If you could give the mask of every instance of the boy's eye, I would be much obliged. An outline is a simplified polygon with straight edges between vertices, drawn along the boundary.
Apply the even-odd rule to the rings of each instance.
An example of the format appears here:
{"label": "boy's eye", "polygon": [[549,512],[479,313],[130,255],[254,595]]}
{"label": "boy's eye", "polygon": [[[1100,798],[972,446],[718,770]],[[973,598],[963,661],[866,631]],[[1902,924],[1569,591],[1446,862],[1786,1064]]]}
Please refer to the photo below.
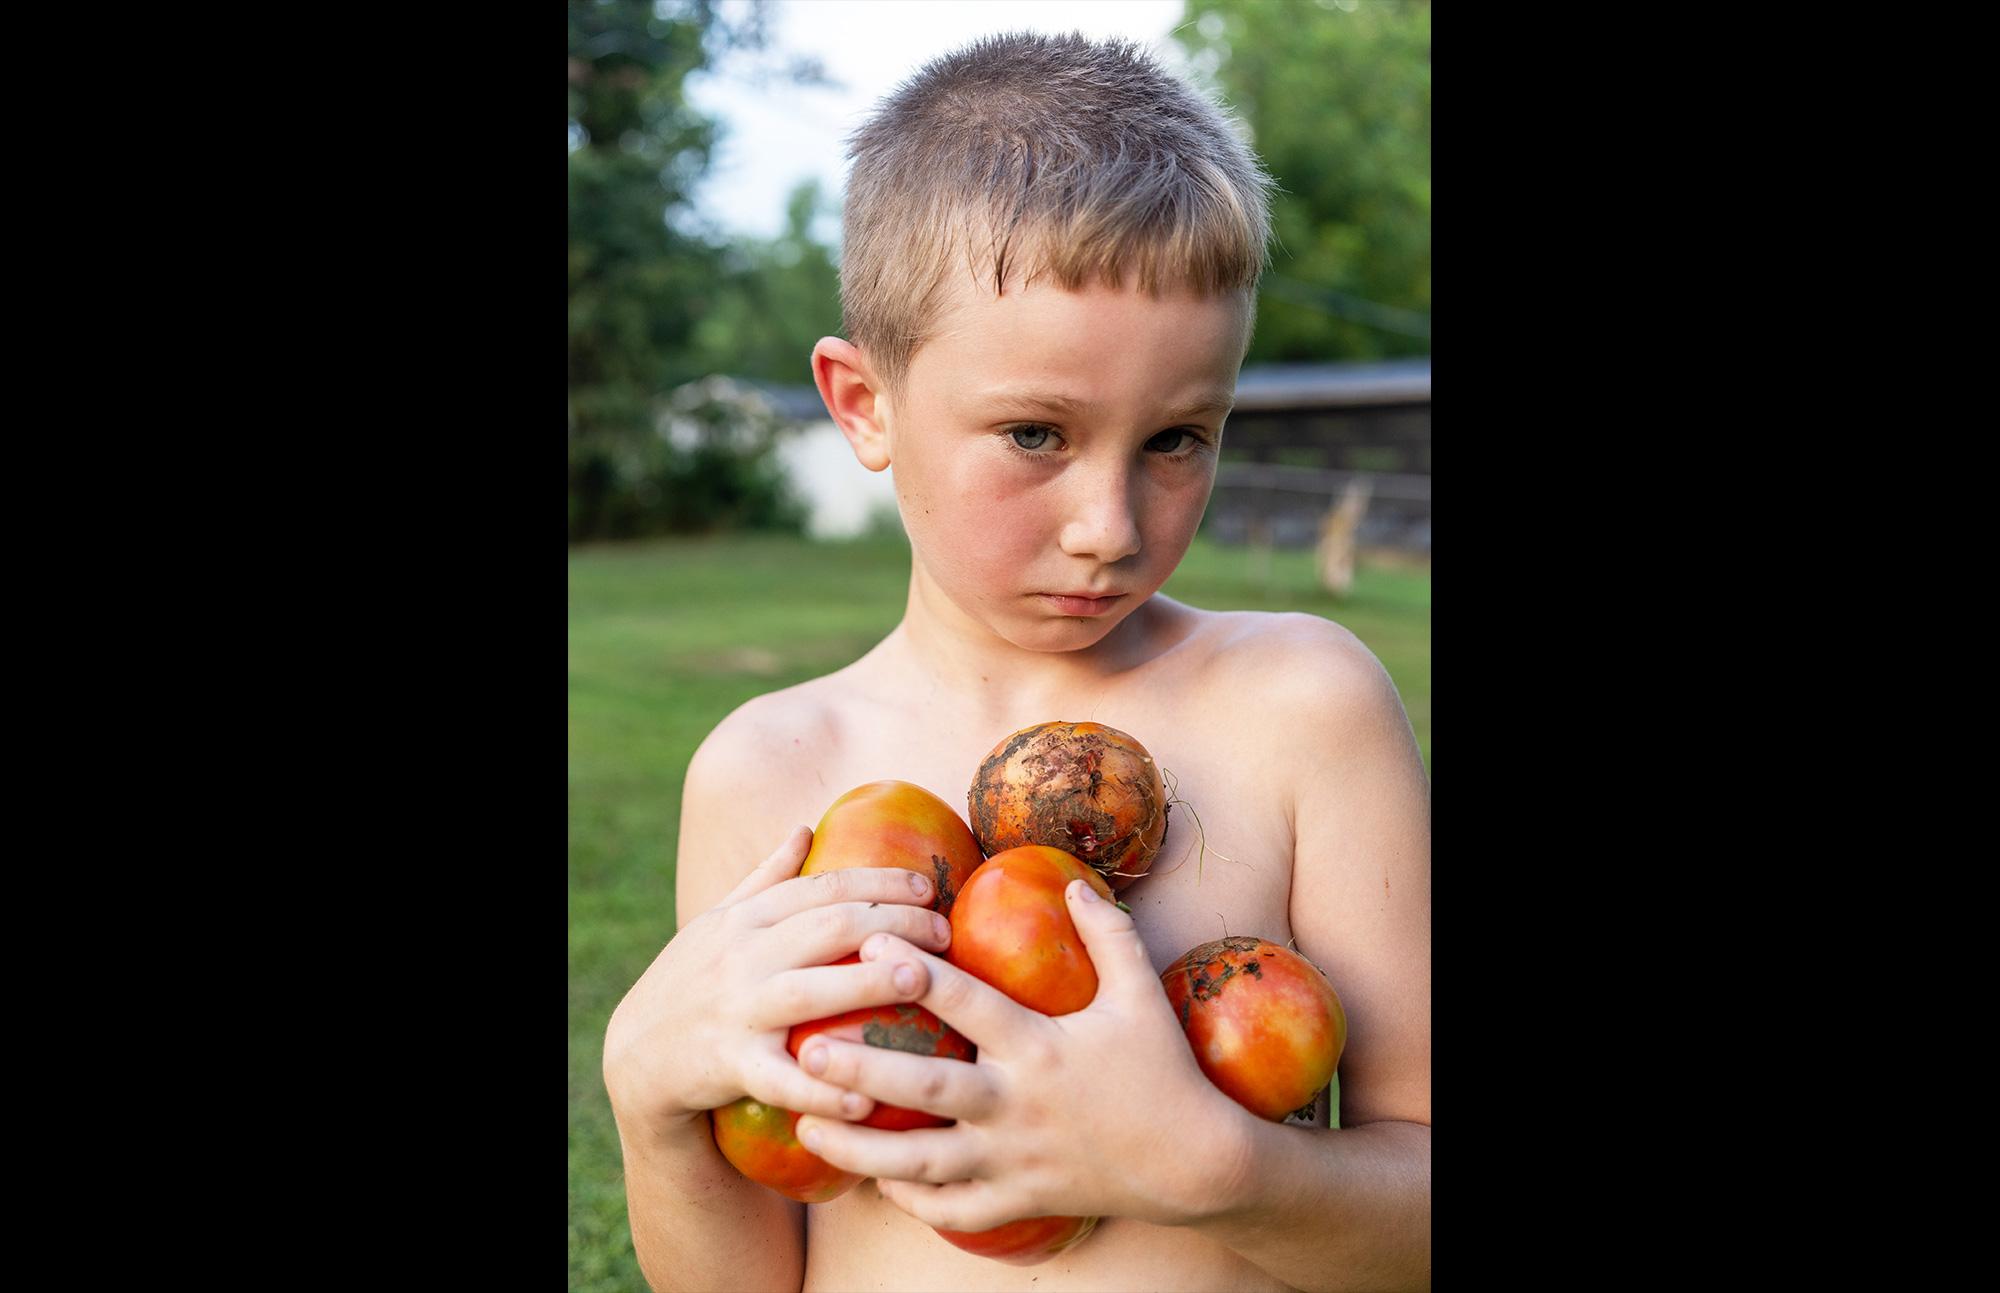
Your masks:
{"label": "boy's eye", "polygon": [[1014,428],[1010,433],[1016,445],[1023,449],[1033,450],[1043,448],[1050,435],[1049,428],[1034,426]]}
{"label": "boy's eye", "polygon": [[1175,455],[1198,444],[1200,440],[1185,429],[1175,428],[1158,434],[1148,441],[1147,448],[1156,452],[1169,455]]}

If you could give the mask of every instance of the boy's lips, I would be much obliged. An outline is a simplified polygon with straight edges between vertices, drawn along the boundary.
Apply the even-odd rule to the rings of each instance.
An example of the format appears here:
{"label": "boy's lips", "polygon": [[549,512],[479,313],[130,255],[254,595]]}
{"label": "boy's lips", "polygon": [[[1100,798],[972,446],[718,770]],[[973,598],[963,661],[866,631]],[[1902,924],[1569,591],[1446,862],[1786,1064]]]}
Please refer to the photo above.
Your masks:
{"label": "boy's lips", "polygon": [[1036,595],[1062,614],[1073,616],[1090,616],[1105,613],[1115,605],[1125,594],[1121,593],[1092,594],[1088,593],[1042,593]]}

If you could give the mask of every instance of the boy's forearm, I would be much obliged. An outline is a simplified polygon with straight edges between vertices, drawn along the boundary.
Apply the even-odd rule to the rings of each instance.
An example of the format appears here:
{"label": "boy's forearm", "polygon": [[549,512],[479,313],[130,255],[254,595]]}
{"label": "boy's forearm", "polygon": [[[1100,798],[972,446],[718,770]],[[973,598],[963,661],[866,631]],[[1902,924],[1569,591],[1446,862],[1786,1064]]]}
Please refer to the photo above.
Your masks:
{"label": "boy's forearm", "polygon": [[804,1269],[804,1207],[742,1176],[716,1149],[706,1113],[666,1130],[643,1136],[620,1123],[628,1213],[635,1254],[648,1284],[660,1293],[681,1289],[775,1290],[794,1293],[802,1286]]}
{"label": "boy's forearm", "polygon": [[1430,1128],[1417,1123],[1383,1122],[1339,1130],[1301,1128],[1246,1117],[1237,1132],[1243,1138],[1235,1158],[1243,1167],[1226,1175],[1227,1188],[1210,1213],[1184,1223],[1188,1229],[1209,1236],[1280,1280],[1302,1290],[1380,1292],[1430,1287]]}

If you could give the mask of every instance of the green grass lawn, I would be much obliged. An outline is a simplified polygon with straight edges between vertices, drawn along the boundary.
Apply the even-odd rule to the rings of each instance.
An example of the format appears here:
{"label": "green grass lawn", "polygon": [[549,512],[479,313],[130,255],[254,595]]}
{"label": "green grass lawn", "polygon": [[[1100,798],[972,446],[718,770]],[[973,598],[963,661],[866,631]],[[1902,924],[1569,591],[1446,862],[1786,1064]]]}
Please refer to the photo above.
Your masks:
{"label": "green grass lawn", "polygon": [[[674,932],[674,858],[682,778],[695,746],[724,715],[753,696],[822,674],[854,660],[895,626],[907,592],[909,550],[896,537],[830,546],[768,535],[573,548],[569,560],[569,1256],[572,1293],[645,1292],[627,1230],[617,1137],[600,1078],[602,1037],[610,1012]],[[1318,587],[1310,553],[1255,554],[1200,542],[1164,590],[1178,599],[1208,609],[1299,610],[1322,614],[1349,627],[1379,656],[1398,686],[1429,765],[1429,572],[1361,566],[1351,597],[1338,603]]]}

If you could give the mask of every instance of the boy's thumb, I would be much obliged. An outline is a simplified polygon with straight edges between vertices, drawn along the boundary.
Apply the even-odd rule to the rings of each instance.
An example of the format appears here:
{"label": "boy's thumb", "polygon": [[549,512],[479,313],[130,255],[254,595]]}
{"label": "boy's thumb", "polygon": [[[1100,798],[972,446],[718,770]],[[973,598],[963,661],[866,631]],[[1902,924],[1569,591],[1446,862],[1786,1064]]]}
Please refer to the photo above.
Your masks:
{"label": "boy's thumb", "polygon": [[1135,985],[1157,985],[1158,979],[1132,916],[1115,902],[1105,900],[1084,880],[1076,880],[1067,887],[1066,896],[1075,926],[1100,980],[1100,990],[1128,991]]}

